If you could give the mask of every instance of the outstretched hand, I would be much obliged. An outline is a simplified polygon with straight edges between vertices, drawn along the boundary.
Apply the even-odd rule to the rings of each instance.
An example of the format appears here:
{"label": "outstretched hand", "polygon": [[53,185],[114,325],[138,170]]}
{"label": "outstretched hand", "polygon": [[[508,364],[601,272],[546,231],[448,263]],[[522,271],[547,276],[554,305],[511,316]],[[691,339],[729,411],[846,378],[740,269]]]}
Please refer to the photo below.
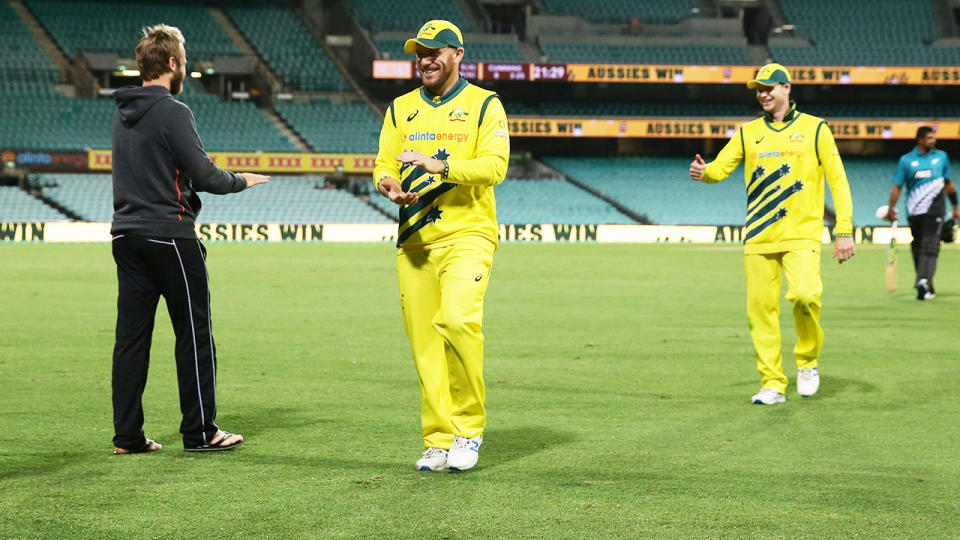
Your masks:
{"label": "outstretched hand", "polygon": [[419,197],[416,191],[405,192],[400,184],[396,179],[390,178],[385,178],[379,182],[377,188],[380,193],[396,204],[401,205],[411,205],[416,203]]}
{"label": "outstretched hand", "polygon": [[246,183],[246,188],[249,188],[255,185],[266,183],[270,180],[270,176],[268,176],[252,173],[241,173],[241,176],[245,179]]}
{"label": "outstretched hand", "polygon": [[423,153],[411,150],[406,150],[397,156],[397,160],[403,163],[417,166],[431,174],[441,174],[444,170],[444,166],[442,161],[436,158],[428,157]]}
{"label": "outstretched hand", "polygon": [[691,180],[698,181],[702,180],[703,173],[705,169],[706,164],[700,154],[696,154],[694,161],[690,163],[689,173]]}

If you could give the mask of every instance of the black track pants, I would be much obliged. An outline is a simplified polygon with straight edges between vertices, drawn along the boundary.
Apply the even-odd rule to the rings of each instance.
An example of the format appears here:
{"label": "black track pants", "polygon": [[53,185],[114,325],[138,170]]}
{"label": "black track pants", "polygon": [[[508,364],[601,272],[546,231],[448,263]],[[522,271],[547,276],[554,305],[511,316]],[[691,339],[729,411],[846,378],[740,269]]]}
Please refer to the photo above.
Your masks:
{"label": "black track pants", "polygon": [[112,377],[112,392],[115,434],[113,445],[124,448],[137,448],[144,443],[142,396],[146,384],[153,327],[159,296],[164,297],[176,337],[175,351],[182,421],[180,428],[185,444],[207,443],[218,430],[216,423],[216,354],[210,318],[210,299],[205,261],[206,251],[198,239],[145,237],[120,234],[113,239],[113,255],[117,266],[118,284],[118,311]]}

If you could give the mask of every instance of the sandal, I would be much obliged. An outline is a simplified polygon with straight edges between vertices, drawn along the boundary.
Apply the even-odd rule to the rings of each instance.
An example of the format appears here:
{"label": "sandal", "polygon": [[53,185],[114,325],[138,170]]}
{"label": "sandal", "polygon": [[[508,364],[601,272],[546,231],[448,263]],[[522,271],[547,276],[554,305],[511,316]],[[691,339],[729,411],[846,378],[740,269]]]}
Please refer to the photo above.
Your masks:
{"label": "sandal", "polygon": [[153,452],[161,450],[163,448],[162,444],[156,442],[150,439],[145,439],[145,442],[140,447],[132,449],[117,447],[114,448],[113,454],[121,455],[126,454],[132,454]]}
{"label": "sandal", "polygon": [[230,450],[243,444],[244,440],[241,435],[219,430],[211,443],[192,444],[184,443],[184,450],[188,452],[196,452],[219,451]]}

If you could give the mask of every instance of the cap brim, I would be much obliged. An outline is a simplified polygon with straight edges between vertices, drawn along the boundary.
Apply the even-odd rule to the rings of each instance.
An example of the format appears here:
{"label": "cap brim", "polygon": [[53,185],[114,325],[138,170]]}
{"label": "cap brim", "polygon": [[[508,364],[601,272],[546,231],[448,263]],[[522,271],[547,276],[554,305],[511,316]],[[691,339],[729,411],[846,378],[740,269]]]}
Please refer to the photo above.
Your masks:
{"label": "cap brim", "polygon": [[758,86],[774,86],[781,83],[781,81],[769,80],[759,80],[755,79],[747,82],[746,85],[748,89],[754,89]]}
{"label": "cap brim", "polygon": [[414,38],[406,40],[404,47],[404,51],[407,53],[412,53],[416,51],[417,44],[418,44],[429,49],[437,49],[449,46],[449,44],[435,40],[419,38]]}

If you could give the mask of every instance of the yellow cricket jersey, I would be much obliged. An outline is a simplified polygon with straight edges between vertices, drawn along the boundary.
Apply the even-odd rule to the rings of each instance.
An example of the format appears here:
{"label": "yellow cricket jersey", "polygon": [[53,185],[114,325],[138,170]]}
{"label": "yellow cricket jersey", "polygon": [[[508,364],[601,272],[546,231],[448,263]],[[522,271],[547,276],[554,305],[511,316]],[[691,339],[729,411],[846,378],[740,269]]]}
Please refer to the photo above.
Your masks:
{"label": "yellow cricket jersey", "polygon": [[[373,176],[375,184],[385,177],[397,178],[405,191],[416,191],[420,199],[413,205],[399,207],[398,249],[407,252],[443,246],[465,237],[477,237],[489,240],[495,247],[499,236],[493,187],[504,181],[509,159],[509,136],[506,115],[498,95],[471,84],[461,77],[456,85],[443,96],[434,96],[422,87],[395,99],[387,109],[379,141],[379,151]],[[446,159],[449,167],[447,179],[442,180],[440,175],[432,175],[420,168],[398,162],[396,156],[406,150],[413,150],[441,160]]]}
{"label": "yellow cricket jersey", "polygon": [[844,168],[832,133],[823,119],[799,112],[794,105],[783,121],[774,123],[765,116],[743,125],[724,147],[715,160],[706,166],[701,181],[708,183],[723,182],[744,160],[747,203],[744,239],[746,253],[772,253],[800,249],[820,249],[822,239],[825,189],[824,176],[829,184],[835,206],[837,234],[852,234],[852,199]]}

